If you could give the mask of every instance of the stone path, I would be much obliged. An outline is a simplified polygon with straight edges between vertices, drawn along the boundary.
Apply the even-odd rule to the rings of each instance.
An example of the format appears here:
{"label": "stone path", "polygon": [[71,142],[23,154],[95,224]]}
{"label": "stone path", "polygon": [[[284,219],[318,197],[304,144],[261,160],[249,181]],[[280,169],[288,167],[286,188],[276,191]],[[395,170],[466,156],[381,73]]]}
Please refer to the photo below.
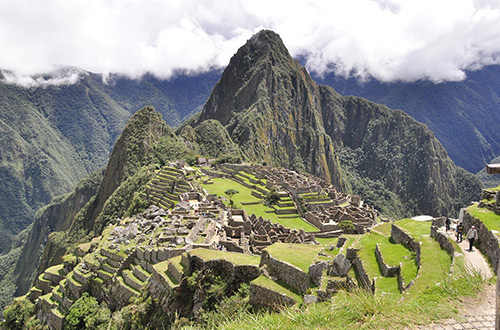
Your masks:
{"label": "stone path", "polygon": [[[459,321],[451,319],[446,320],[439,324],[433,324],[426,326],[420,326],[416,329],[449,330],[474,329],[488,330],[495,329],[495,285],[490,284],[486,287],[485,291],[480,293],[479,299],[464,299],[463,310],[463,320]],[[487,278],[493,277],[492,269],[482,254],[475,247],[472,251],[468,251],[469,245],[468,240],[464,239],[459,245],[464,255],[465,262],[471,269],[475,269],[481,273]],[[455,235],[451,236],[455,239]]]}
{"label": "stone path", "polygon": [[474,248],[472,252],[468,250],[469,246],[468,240],[464,239],[459,245],[462,250],[464,254],[464,258],[466,265],[473,269],[477,270],[480,273],[487,278],[493,277],[493,273],[491,267],[477,248]]}

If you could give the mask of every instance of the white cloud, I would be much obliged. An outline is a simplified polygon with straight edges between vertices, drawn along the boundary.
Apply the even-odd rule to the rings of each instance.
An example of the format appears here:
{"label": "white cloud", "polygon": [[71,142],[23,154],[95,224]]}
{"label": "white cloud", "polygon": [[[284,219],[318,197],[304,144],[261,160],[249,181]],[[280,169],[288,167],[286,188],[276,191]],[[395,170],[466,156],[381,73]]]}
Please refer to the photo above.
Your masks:
{"label": "white cloud", "polygon": [[94,72],[105,73],[114,72],[136,77],[149,72],[166,79],[178,71],[198,72],[226,65],[233,54],[252,34],[263,28],[270,28],[279,33],[294,56],[305,55],[308,68],[320,74],[332,70],[342,74],[353,74],[362,77],[373,76],[383,81],[429,79],[435,81],[464,79],[464,70],[479,68],[484,65],[500,63],[500,5],[494,0],[340,0],[333,1],[235,0],[165,0],[39,0],[0,0],[0,68],[12,71],[18,77],[48,72],[63,66],[79,67]]}

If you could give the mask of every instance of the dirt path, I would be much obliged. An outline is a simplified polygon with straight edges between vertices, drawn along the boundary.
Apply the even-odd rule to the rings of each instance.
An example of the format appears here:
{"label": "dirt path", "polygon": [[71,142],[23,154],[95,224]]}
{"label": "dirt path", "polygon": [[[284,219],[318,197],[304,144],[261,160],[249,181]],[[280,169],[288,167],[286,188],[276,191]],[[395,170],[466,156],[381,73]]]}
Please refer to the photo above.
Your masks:
{"label": "dirt path", "polygon": [[[436,330],[459,329],[495,329],[495,294],[496,286],[493,284],[487,284],[482,292],[476,297],[472,298],[466,297],[463,301],[462,307],[460,312],[463,318],[462,320],[457,320],[451,319],[440,321],[439,324],[433,324],[426,326],[417,327],[417,329],[431,329]],[[487,278],[493,277],[493,272],[489,264],[479,250],[476,248],[469,252],[469,243],[466,239],[458,245],[462,250],[461,252],[464,256],[465,264],[472,269],[476,270],[482,274]]]}
{"label": "dirt path", "polygon": [[469,241],[465,240],[458,244],[462,250],[462,252],[464,255],[465,264],[471,268],[476,270],[481,273],[484,277],[488,279],[493,277],[493,272],[489,264],[481,253],[477,248],[473,248],[473,251],[469,251]]}

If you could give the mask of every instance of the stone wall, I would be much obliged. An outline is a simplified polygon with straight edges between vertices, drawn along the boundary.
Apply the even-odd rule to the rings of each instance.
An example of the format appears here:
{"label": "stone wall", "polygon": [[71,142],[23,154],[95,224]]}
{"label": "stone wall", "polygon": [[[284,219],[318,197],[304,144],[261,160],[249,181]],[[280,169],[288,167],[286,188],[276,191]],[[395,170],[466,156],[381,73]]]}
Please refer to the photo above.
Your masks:
{"label": "stone wall", "polygon": [[464,219],[464,240],[466,235],[466,234],[473,224],[475,226],[478,232],[478,239],[476,244],[482,252],[488,256],[493,266],[493,269],[498,269],[500,254],[500,250],[499,243],[498,239],[492,231],[488,230],[484,224],[478,219],[473,217],[467,212],[465,212]]}
{"label": "stone wall", "polygon": [[398,266],[388,266],[385,262],[379,248],[379,243],[376,244],[375,253],[377,262],[382,273],[384,277],[392,277],[397,276],[400,271],[400,267]]}
{"label": "stone wall", "polygon": [[357,254],[358,249],[347,249],[346,257],[352,264],[355,270],[358,277],[359,282],[361,286],[370,291],[374,293],[375,291],[375,279],[370,279],[363,265],[361,260]]}
{"label": "stone wall", "polygon": [[282,293],[277,292],[267,288],[259,286],[251,282],[250,287],[250,292],[249,301],[252,305],[263,306],[274,309],[279,309],[280,307],[291,306],[295,305],[297,302],[293,299],[289,297]]}
{"label": "stone wall", "polygon": [[431,225],[431,234],[430,236],[435,238],[435,240],[439,243],[441,248],[445,250],[451,255],[452,259],[454,258],[454,253],[455,251],[449,237],[445,234],[439,231],[437,226],[433,225]]}
{"label": "stone wall", "polygon": [[415,253],[415,261],[418,269],[420,269],[420,262],[421,252],[420,243],[416,241],[408,234],[394,224],[392,224],[391,229],[391,237],[396,244],[402,244]]}
{"label": "stone wall", "polygon": [[[398,288],[401,293],[408,289],[413,285],[414,281],[415,280],[410,281],[410,283],[406,283],[405,279],[404,279],[402,274],[403,274],[402,270],[403,264],[402,266],[401,262],[399,266],[400,270],[398,273],[397,279],[398,281]],[[417,277],[418,279],[418,275],[417,273]]]}
{"label": "stone wall", "polygon": [[271,256],[267,251],[263,250],[261,258],[261,266],[266,265],[271,274],[277,277],[277,278],[296,290],[303,295],[311,285],[311,280],[308,274],[307,274],[297,267],[287,262],[279,260]]}

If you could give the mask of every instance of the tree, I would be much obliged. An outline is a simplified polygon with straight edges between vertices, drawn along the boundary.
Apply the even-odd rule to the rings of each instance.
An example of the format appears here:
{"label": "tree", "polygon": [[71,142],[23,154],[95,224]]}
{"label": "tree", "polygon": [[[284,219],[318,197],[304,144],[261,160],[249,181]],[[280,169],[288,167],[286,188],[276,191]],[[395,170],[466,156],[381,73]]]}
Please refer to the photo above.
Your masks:
{"label": "tree", "polygon": [[236,194],[240,192],[234,189],[229,189],[225,191],[225,194],[229,196],[229,204],[231,208],[234,206],[234,200],[233,202],[232,197]]}

